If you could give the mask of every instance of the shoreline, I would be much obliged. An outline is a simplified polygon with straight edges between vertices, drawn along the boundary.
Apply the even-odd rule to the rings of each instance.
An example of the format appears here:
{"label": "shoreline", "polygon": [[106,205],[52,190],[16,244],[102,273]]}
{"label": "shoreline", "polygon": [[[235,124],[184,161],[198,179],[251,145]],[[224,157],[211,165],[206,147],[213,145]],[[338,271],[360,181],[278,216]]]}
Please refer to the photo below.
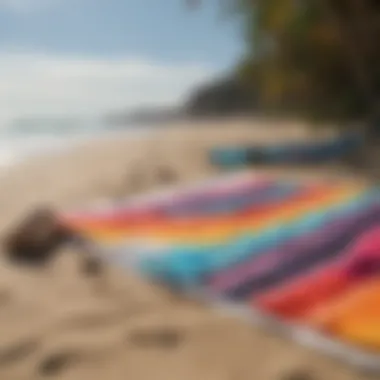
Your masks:
{"label": "shoreline", "polygon": [[[0,165],[4,167],[16,165],[25,160],[41,156],[45,157],[50,155],[59,154],[64,154],[68,150],[85,145],[94,141],[103,141],[108,139],[121,138],[138,138],[143,137],[151,131],[151,127],[146,127],[141,129],[130,129],[95,131],[92,133],[86,132],[71,134],[60,134],[38,133],[29,135],[25,134],[6,135],[2,136],[5,148],[8,148],[10,159],[0,162]],[[3,152],[0,146],[0,157],[3,156],[7,157],[7,151]]]}

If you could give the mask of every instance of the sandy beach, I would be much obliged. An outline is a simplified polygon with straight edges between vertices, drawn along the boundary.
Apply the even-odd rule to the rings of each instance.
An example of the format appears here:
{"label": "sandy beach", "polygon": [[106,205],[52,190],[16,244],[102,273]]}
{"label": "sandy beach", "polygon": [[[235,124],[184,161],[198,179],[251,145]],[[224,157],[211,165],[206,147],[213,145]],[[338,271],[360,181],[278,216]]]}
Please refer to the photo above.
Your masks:
{"label": "sandy beach", "polygon": [[[82,274],[76,252],[65,250],[48,268],[38,269],[14,268],[2,259],[0,270],[0,379],[12,380],[52,378],[56,379],[163,380],[233,380],[308,379],[335,380],[364,379],[364,376],[343,365],[252,327],[240,320],[225,316],[207,307],[171,294],[136,277],[128,276],[117,268],[109,267],[100,278],[88,278]],[[64,153],[31,159],[6,172],[1,179],[0,194],[0,233],[3,238],[9,228],[27,212],[42,203],[63,209],[102,199],[113,200],[177,184],[190,183],[217,174],[217,170],[207,162],[207,149],[212,146],[227,143],[243,144],[252,141],[268,144],[288,139],[308,140],[332,133],[330,128],[312,132],[302,124],[290,123],[281,125],[243,120],[208,122],[158,129],[140,140],[117,137],[89,143]],[[305,172],[301,169],[288,170],[298,175],[322,175],[346,174],[338,164]],[[162,170],[171,172],[169,176],[162,176]]]}

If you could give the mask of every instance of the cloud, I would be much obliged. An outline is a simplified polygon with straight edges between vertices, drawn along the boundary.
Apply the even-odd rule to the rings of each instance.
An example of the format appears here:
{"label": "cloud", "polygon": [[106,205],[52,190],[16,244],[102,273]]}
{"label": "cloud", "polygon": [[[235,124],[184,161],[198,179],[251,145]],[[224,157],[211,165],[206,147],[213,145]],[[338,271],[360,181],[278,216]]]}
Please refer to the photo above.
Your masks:
{"label": "cloud", "polygon": [[128,57],[121,59],[95,59],[44,54],[12,52],[0,53],[0,122],[26,117],[95,116],[104,114],[111,110],[130,109],[144,104],[170,105],[181,101],[191,89],[213,76],[214,72],[211,68],[190,64],[164,64],[145,59]]}

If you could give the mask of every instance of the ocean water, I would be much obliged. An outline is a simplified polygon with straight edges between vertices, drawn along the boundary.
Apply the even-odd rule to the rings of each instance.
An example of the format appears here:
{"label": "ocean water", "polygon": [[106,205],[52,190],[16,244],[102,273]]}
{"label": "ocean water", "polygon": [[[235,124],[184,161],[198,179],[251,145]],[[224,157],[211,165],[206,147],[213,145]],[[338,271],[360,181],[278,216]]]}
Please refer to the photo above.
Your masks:
{"label": "ocean water", "polygon": [[22,125],[24,127],[0,128],[0,169],[8,168],[17,163],[28,158],[32,155],[39,155],[51,152],[55,152],[92,140],[110,138],[116,135],[120,135],[130,138],[136,138],[150,132],[152,127],[146,126],[141,126],[111,127],[108,125],[94,122],[72,125],[64,125],[55,123],[51,123],[42,125]]}

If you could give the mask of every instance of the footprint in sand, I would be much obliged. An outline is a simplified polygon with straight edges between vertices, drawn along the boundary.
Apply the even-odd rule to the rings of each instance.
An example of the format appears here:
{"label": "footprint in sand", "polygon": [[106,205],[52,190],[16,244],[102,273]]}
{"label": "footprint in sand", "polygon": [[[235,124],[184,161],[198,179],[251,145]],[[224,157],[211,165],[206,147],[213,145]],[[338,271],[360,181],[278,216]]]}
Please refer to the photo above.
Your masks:
{"label": "footprint in sand", "polygon": [[11,365],[24,359],[25,359],[37,351],[40,346],[40,341],[36,339],[32,339],[30,340],[22,341],[4,348],[0,349],[0,367],[4,366]]}
{"label": "footprint in sand", "polygon": [[97,277],[101,275],[105,270],[105,268],[104,264],[99,258],[91,256],[92,257],[86,257],[82,262],[80,268],[81,273],[85,276],[88,277]]}
{"label": "footprint in sand", "polygon": [[147,348],[148,347],[177,348],[184,338],[184,334],[179,331],[175,329],[169,328],[160,328],[162,329],[146,330],[140,330],[129,332],[127,336],[127,341],[135,346]]}
{"label": "footprint in sand", "polygon": [[61,373],[69,367],[78,362],[80,355],[74,352],[66,351],[61,352],[57,352],[50,354],[43,358],[38,366],[37,370],[39,375],[44,377],[53,376]]}

